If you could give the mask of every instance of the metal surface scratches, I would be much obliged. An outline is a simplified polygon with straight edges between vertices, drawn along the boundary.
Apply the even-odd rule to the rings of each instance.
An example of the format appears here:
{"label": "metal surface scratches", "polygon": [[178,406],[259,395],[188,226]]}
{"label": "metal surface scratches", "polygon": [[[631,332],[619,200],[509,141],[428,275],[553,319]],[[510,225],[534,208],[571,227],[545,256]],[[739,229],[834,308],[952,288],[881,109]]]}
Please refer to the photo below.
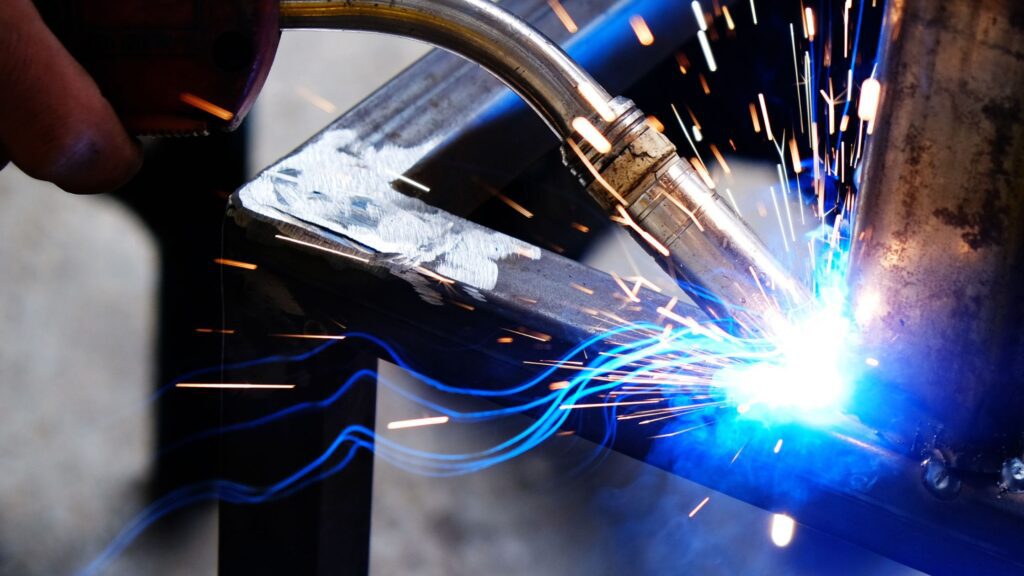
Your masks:
{"label": "metal surface scratches", "polygon": [[499,260],[518,257],[538,260],[542,250],[530,244],[488,229],[438,209],[394,189],[390,184],[439,143],[433,139],[408,148],[382,143],[376,146],[363,144],[354,130],[339,129],[328,131],[258,176],[238,192],[238,198],[246,209],[274,220],[283,220],[308,229],[312,226],[339,236],[400,276],[410,281],[427,302],[441,304],[440,295],[431,287],[450,280],[478,290],[491,290],[498,284]]}

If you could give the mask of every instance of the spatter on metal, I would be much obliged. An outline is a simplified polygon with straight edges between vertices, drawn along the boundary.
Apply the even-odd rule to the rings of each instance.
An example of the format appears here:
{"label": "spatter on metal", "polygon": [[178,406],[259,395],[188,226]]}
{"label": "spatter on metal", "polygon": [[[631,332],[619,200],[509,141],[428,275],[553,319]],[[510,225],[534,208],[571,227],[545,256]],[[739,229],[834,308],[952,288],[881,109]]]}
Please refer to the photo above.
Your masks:
{"label": "spatter on metal", "polygon": [[396,190],[389,184],[439,143],[431,141],[409,148],[391,145],[367,146],[360,142],[355,131],[342,129],[327,132],[262,174],[239,191],[237,196],[244,208],[268,218],[306,226],[315,226],[354,242],[375,253],[374,264],[385,264],[397,275],[410,281],[425,300],[440,305],[440,295],[434,288],[439,280],[417,272],[418,267],[462,284],[472,293],[493,289],[498,282],[498,260],[515,256],[539,259],[542,253],[537,247],[454,216]]}

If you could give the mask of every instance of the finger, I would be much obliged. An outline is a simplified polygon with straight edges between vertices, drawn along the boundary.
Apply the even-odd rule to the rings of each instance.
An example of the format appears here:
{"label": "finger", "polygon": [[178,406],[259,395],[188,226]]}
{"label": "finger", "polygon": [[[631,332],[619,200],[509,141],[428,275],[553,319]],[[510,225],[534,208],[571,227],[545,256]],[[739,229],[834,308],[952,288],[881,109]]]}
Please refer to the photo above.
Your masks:
{"label": "finger", "polygon": [[110,105],[88,74],[70,55],[48,29],[30,0],[4,0],[0,12],[0,146],[7,151],[9,158],[31,177],[52,181],[69,192],[87,193],[110,190],[126,182],[140,167],[142,150],[137,142],[127,134]]}

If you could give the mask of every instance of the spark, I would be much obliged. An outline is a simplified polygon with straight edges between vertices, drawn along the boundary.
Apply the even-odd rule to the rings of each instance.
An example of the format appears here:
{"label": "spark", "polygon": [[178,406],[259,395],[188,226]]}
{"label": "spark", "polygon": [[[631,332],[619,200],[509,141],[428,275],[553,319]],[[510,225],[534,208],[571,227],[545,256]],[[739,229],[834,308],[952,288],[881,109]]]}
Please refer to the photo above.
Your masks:
{"label": "spark", "polygon": [[702,232],[704,231],[704,227],[695,213],[684,205],[675,195],[668,194],[664,196],[675,206],[687,215],[698,228],[698,230]]}
{"label": "spark", "polygon": [[295,388],[295,384],[263,384],[241,383],[195,383],[183,382],[174,384],[176,388],[207,389],[291,389]]}
{"label": "spark", "polygon": [[649,400],[645,400],[618,402],[583,403],[579,404],[563,404],[559,406],[559,410],[565,410],[587,408],[601,408],[615,406],[628,406],[654,404],[664,402],[665,399],[653,399]]}
{"label": "spark", "polygon": [[766,131],[767,138],[770,142],[774,140],[773,135],[770,124],[764,95],[763,93],[758,93],[758,99],[760,106],[761,111],[763,115],[765,131]]}
{"label": "spark", "polygon": [[576,222],[572,222],[571,226],[578,231],[585,234],[590,232],[590,228],[583,224]]}
{"label": "spark", "polygon": [[573,127],[594,149],[603,154],[610,152],[611,148],[611,144],[605,137],[588,119],[581,117],[576,117],[572,122]]}
{"label": "spark", "polygon": [[334,114],[337,110],[337,106],[325,98],[321,96],[305,86],[300,85],[295,88],[295,93],[315,107],[329,114]]}
{"label": "spark", "polygon": [[571,139],[567,139],[567,143],[583,164],[594,179],[620,203],[624,205],[626,201],[601,175],[575,142]]}
{"label": "spark", "polygon": [[786,252],[789,252],[788,243],[786,235],[785,227],[782,220],[780,207],[779,206],[774,187],[770,185],[771,196],[775,210],[777,216],[781,234]]}
{"label": "spark", "polygon": [[615,120],[617,116],[610,106],[607,100],[592,83],[585,82],[580,84],[577,88],[579,92],[602,118],[607,122],[611,122]]}
{"label": "spark", "polygon": [[689,518],[693,518],[709,501],[710,497],[705,497],[688,515]]}
{"label": "spark", "polygon": [[214,258],[213,262],[219,265],[238,268],[252,271],[258,269],[256,264],[224,258]]}
{"label": "spark", "polygon": [[812,8],[808,6],[804,11],[804,17],[805,35],[809,40],[813,41],[816,34],[815,27],[815,22]]}
{"label": "spark", "polygon": [[333,249],[313,243],[307,242],[286,236],[278,234],[274,238],[322,251],[347,258],[366,263],[370,262],[369,259],[338,250]]}
{"label": "spark", "polygon": [[737,215],[741,215],[741,212],[731,190],[727,187],[725,190],[728,197],[732,205],[734,210]]}
{"label": "spark", "polygon": [[868,78],[862,83],[858,105],[858,118],[864,122],[872,123],[876,117],[880,96],[881,87],[879,81],[873,78]]}
{"label": "spark", "polygon": [[783,439],[780,438],[776,443],[773,449],[773,453],[777,454],[781,451],[783,444]]}
{"label": "spark", "polygon": [[755,133],[761,133],[761,127],[757,112],[757,109],[754,103],[750,103],[748,106],[753,126]]}
{"label": "spark", "polygon": [[180,101],[186,104],[222,120],[226,122],[231,121],[234,117],[234,113],[193,94],[185,92],[179,95]]}
{"label": "spark", "polygon": [[669,250],[648,232],[637,225],[622,205],[616,206],[621,221],[635,232],[657,251],[664,256],[670,256]]}
{"label": "spark", "polygon": [[448,423],[450,419],[448,416],[439,416],[435,417],[427,417],[415,419],[402,420],[389,422],[387,425],[387,430],[394,430],[428,426]]}
{"label": "spark", "polygon": [[[730,465],[736,462],[744,449],[746,445],[745,443],[744,446],[741,446],[734,455],[730,461]],[[742,414],[749,410],[749,405],[741,405],[736,408]],[[746,410],[739,410],[745,407],[746,407]]]}
{"label": "spark", "polygon": [[439,274],[422,266],[414,266],[412,269],[417,272],[442,284],[451,285],[455,284],[455,281]]}
{"label": "spark", "polygon": [[723,15],[724,15],[728,30],[735,30],[735,25],[733,19],[729,10],[727,6],[722,6]]}
{"label": "spark", "polygon": [[232,335],[237,332],[233,329],[226,329],[204,328],[196,328],[195,332],[199,333],[210,334],[217,334]]}
{"label": "spark", "polygon": [[623,292],[628,300],[628,301],[633,302],[640,302],[640,298],[637,298],[636,293],[630,290],[619,276],[612,270],[611,275],[613,279]]}
{"label": "spark", "polygon": [[549,335],[541,332],[526,329],[526,328],[521,327],[517,330],[506,328],[502,328],[502,330],[542,342],[549,342],[553,338]]}
{"label": "spark", "polygon": [[534,213],[527,209],[498,190],[491,190],[492,194],[508,206],[526,218],[530,219],[534,217]]}
{"label": "spark", "polygon": [[654,41],[654,37],[646,22],[642,16],[638,15],[630,16],[629,22],[640,44],[644,46],[648,46],[652,45]]}
{"label": "spark", "polygon": [[558,0],[548,0],[548,3],[555,15],[570,34],[574,34],[578,31],[578,27],[568,12]]}
{"label": "spark", "polygon": [[706,31],[708,28],[705,15],[699,1],[697,0],[693,0],[691,4],[692,9],[699,27],[701,31]]}
{"label": "spark", "polygon": [[515,340],[511,337],[500,337],[496,339],[496,342],[500,344],[509,344],[513,342]]}
{"label": "spark", "polygon": [[753,22],[755,26],[758,24],[757,14],[755,4],[755,0],[750,0],[749,4],[750,4],[751,11]]}
{"label": "spark", "polygon": [[392,177],[393,177],[422,191],[428,193],[432,190],[427,186],[405,175],[396,173],[391,173]]}
{"label": "spark", "polygon": [[802,93],[800,89],[801,81],[797,62],[795,36],[793,25],[791,23],[789,27],[790,32],[795,82],[795,85],[797,97],[798,111],[798,115],[800,119],[801,132],[804,128],[803,120],[802,97]]}
{"label": "spark", "polygon": [[710,72],[715,72],[717,69],[717,65],[708,40],[706,32],[703,29],[698,32],[698,40],[707,63]]}
{"label": "spark", "polygon": [[788,180],[785,176],[783,170],[783,164],[777,162],[776,166],[780,184],[780,189],[783,193],[783,197],[782,201],[785,209],[790,232],[790,238],[793,243],[796,243],[795,231],[791,214],[789,197],[790,193],[788,189]]}
{"label": "spark", "polygon": [[687,75],[687,70],[690,65],[690,63],[686,55],[681,52],[677,52],[676,57],[677,63],[680,71],[683,75]]}
{"label": "spark", "polygon": [[802,171],[801,161],[795,136],[790,138],[789,143],[790,154],[792,161],[793,169],[795,174],[800,174]]}
{"label": "spark", "polygon": [[690,158],[690,163],[708,188],[712,190],[716,189],[716,185],[711,177],[709,172],[703,162],[699,157]]}
{"label": "spark", "polygon": [[648,115],[645,120],[648,126],[658,132],[663,133],[665,129],[664,125],[658,118],[653,115]]}
{"label": "spark", "polygon": [[346,336],[342,335],[316,334],[281,333],[272,333],[271,337],[296,339],[319,340],[333,340],[338,341],[346,339]]}
{"label": "spark", "polygon": [[710,148],[712,152],[722,169],[725,174],[731,174],[731,170],[724,157],[715,144],[711,144]]}
{"label": "spark", "polygon": [[879,366],[879,361],[875,358],[871,357],[867,357],[866,359],[865,357],[865,364],[872,367],[876,367]]}
{"label": "spark", "polygon": [[[711,90],[706,78],[703,73],[699,73],[698,78],[701,84],[703,91],[705,95],[711,95]],[[698,142],[701,139],[698,137]]]}
{"label": "spark", "polygon": [[697,429],[705,427],[711,425],[711,422],[701,424],[697,425],[680,430],[656,435],[648,437],[651,439],[659,439],[672,437],[687,433]]}
{"label": "spark", "polygon": [[579,284],[572,282],[574,283],[570,283],[570,286],[575,289],[588,295],[593,295],[595,291],[591,289]]}

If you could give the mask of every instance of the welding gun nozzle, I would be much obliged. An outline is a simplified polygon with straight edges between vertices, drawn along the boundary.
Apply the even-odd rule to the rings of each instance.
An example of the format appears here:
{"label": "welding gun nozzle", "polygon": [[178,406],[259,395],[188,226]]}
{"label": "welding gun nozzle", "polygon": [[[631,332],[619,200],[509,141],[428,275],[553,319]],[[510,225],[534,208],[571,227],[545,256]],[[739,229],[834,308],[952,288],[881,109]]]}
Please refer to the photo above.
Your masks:
{"label": "welding gun nozzle", "polygon": [[[617,116],[613,122],[603,123],[603,133],[612,146],[610,151],[602,153],[583,139],[570,139],[563,149],[564,160],[596,200],[610,215],[627,224],[636,238],[696,302],[716,317],[737,319],[749,331],[760,332],[772,318],[806,306],[810,301],[809,291],[779,264],[760,239],[724,199],[712,189],[689,163],[678,156],[674,147],[666,137],[648,126],[642,112],[629,100],[617,97],[611,104]],[[590,119],[595,125],[602,126],[601,118]]]}

